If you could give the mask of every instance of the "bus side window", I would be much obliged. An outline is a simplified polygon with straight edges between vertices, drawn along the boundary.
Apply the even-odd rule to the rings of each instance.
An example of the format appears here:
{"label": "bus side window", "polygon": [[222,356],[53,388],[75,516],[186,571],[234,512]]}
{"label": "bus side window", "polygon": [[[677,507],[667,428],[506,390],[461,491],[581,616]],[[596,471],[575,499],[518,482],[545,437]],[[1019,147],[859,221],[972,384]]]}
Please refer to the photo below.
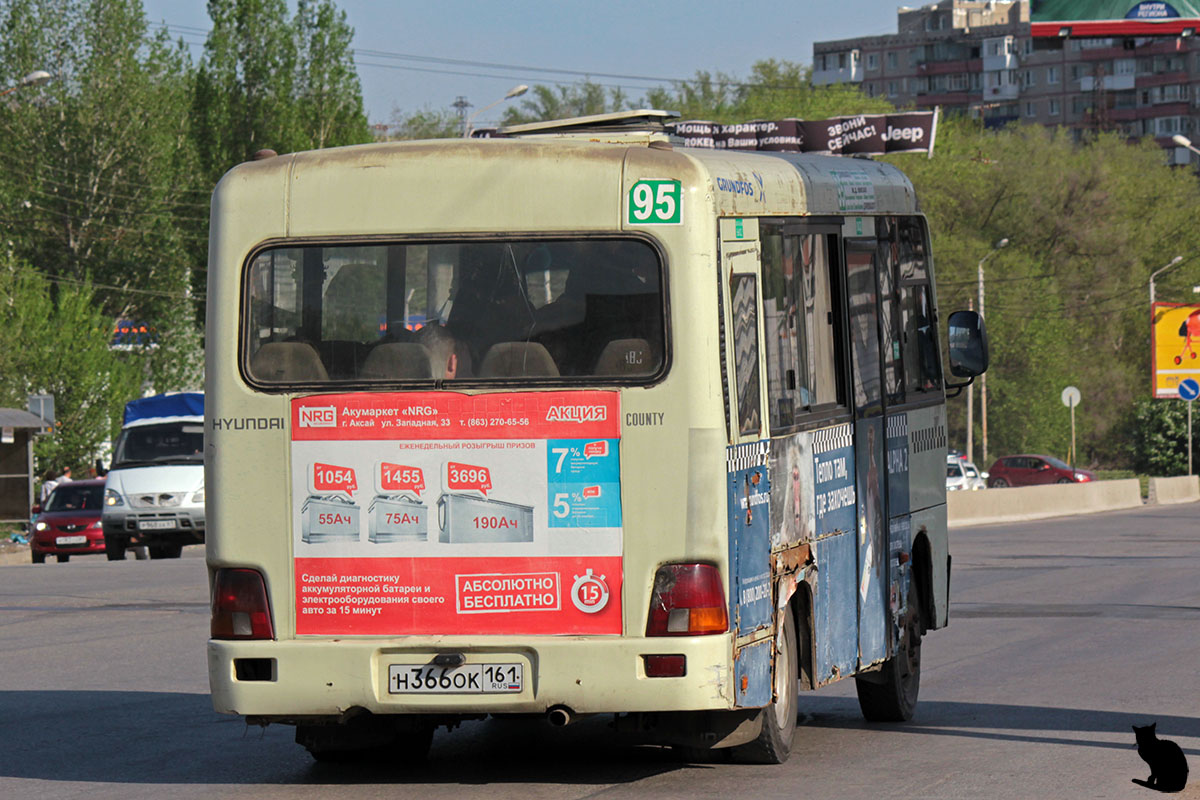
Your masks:
{"label": "bus side window", "polygon": [[807,412],[844,403],[841,372],[838,368],[838,303],[834,302],[837,289],[832,277],[830,238],[828,234],[786,231],[783,224],[762,222],[760,226],[764,286],[763,295],[766,337],[770,423],[773,432],[791,427]]}
{"label": "bus side window", "polygon": [[744,435],[757,434],[761,428],[760,412],[758,344],[757,295],[756,279],[755,275],[735,274],[731,277],[734,344],[734,364],[737,388],[738,431]]}
{"label": "bus side window", "polygon": [[898,217],[898,251],[897,271],[901,328],[901,344],[904,380],[904,390],[910,394],[938,390],[942,384],[941,368],[929,280],[925,232],[921,219],[917,217]]}
{"label": "bus side window", "polygon": [[904,403],[905,395],[904,368],[902,357],[902,335],[897,280],[899,257],[898,225],[896,217],[880,217],[877,222],[877,248],[876,259],[880,297],[881,358],[884,371],[884,391],[890,404]]}

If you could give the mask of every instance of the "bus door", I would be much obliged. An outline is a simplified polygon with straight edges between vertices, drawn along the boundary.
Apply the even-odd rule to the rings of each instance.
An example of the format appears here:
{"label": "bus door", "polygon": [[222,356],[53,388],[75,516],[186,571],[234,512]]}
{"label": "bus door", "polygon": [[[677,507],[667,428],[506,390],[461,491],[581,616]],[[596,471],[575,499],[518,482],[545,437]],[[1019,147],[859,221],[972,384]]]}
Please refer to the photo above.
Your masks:
{"label": "bus door", "polygon": [[723,343],[725,395],[728,405],[729,444],[727,448],[727,501],[730,579],[730,624],[735,636],[735,705],[742,707],[761,707],[772,701],[773,611],[770,559],[770,490],[767,466],[769,447],[765,429],[760,302],[760,250],[757,219],[720,219],[721,272],[725,337]]}
{"label": "bus door", "polygon": [[814,689],[856,672],[859,650],[857,506],[853,424],[844,417],[848,407],[844,299],[840,238],[842,218],[797,217],[760,221],[762,288],[767,367],[768,421],[771,429],[772,561],[784,570],[788,564],[799,565],[797,590],[808,594],[799,607],[810,614],[802,627],[812,633],[802,658],[810,664],[809,685]]}
{"label": "bus door", "polygon": [[857,583],[859,668],[884,660],[888,655],[888,628],[885,601],[888,580],[884,501],[886,488],[885,434],[880,334],[879,285],[876,273],[876,244],[873,217],[853,217],[846,220],[844,235],[852,376],[851,399],[855,421],[854,439],[857,498]]}

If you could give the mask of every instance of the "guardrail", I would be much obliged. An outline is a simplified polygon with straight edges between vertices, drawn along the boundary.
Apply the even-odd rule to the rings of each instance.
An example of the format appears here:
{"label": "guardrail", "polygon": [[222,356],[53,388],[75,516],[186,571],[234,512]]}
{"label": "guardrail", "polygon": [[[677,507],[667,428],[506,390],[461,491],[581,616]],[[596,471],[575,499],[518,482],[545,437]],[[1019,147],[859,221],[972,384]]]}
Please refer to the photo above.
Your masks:
{"label": "guardrail", "polygon": [[1200,501],[1200,475],[1149,479],[1149,503],[1168,504]]}
{"label": "guardrail", "polygon": [[[1139,507],[1143,504],[1139,482],[1136,478],[1073,484],[1015,487],[974,491],[956,491],[947,493],[948,526],[954,527],[1005,522],[1026,521],[1061,516],[1084,514]],[[1171,502],[1186,502],[1190,500],[1200,500],[1200,492],[1195,496]],[[1170,492],[1175,492],[1173,483]]]}

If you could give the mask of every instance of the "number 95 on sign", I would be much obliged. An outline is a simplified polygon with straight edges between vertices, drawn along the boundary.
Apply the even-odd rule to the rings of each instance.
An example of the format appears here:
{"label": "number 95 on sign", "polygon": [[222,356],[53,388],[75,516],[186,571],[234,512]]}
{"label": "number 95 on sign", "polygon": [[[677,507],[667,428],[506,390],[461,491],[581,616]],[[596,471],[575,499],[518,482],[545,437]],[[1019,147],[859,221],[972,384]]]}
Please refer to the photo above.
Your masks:
{"label": "number 95 on sign", "polygon": [[674,180],[642,180],[635,183],[630,190],[628,197],[628,225],[679,225],[682,219],[681,208],[681,182]]}

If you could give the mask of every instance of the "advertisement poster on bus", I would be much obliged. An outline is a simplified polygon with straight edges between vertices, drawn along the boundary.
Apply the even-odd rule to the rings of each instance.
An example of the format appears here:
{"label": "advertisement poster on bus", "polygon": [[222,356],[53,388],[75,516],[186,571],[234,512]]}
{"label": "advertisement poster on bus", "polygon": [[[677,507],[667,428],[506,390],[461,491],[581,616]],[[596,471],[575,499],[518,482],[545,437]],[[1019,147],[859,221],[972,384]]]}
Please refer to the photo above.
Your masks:
{"label": "advertisement poster on bus", "polygon": [[292,508],[295,561],[296,631],[302,635],[521,634],[619,634],[621,630],[622,532],[619,395],[615,392],[571,391],[468,395],[444,392],[322,395],[293,400],[291,426]]}
{"label": "advertisement poster on bus", "polygon": [[1153,397],[1160,399],[1179,397],[1178,389],[1180,382],[1187,378],[1200,379],[1200,304],[1155,303],[1152,307],[1152,363]]}

